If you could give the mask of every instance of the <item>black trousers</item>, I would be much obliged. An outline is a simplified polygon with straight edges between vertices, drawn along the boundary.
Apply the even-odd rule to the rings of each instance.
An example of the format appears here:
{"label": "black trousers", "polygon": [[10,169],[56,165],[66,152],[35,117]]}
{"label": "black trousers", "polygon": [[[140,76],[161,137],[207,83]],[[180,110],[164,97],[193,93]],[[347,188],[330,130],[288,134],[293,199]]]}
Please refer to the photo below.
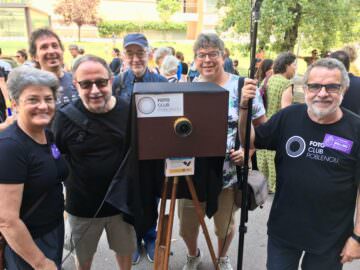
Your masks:
{"label": "black trousers", "polygon": [[[34,241],[38,247],[44,254],[47,258],[55,262],[59,270],[61,270],[61,265],[63,248],[64,240],[64,223],[61,223],[58,227],[46,234],[38,238],[34,239]],[[32,270],[33,268],[19,256],[7,245],[5,248],[5,264],[7,270]]]}

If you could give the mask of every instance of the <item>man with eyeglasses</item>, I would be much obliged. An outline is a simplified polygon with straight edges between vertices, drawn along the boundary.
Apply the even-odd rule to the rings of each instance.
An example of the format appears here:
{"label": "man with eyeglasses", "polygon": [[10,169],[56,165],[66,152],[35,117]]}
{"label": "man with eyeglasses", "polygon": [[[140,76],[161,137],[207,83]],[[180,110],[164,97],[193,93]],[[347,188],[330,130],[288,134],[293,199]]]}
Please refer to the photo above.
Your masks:
{"label": "man with eyeglasses", "polygon": [[119,95],[124,96],[130,99],[133,91],[134,83],[139,82],[167,82],[167,79],[160,75],[150,71],[148,67],[149,56],[150,52],[149,44],[147,38],[143,34],[139,33],[128,34],[128,35],[124,37],[123,44],[123,48],[125,65],[129,68],[120,76],[116,76],[114,79],[113,88],[113,92]]}
{"label": "man with eyeglasses", "polygon": [[[268,223],[268,247],[267,270],[297,270],[302,256],[302,270],[312,269],[341,270],[344,263],[360,258],[360,201],[359,192],[360,170],[360,118],[346,109],[339,107],[349,85],[349,77],[343,64],[336,59],[326,58],[313,63],[306,72],[303,79],[304,83],[305,104],[300,104],[287,107],[274,115],[264,124],[251,129],[251,148],[276,150],[275,162],[277,174],[275,195]],[[247,108],[248,100],[255,96],[256,80],[247,80],[242,90],[240,128],[241,142],[245,139]]]}
{"label": "man with eyeglasses", "polygon": [[[121,270],[131,270],[131,256],[136,248],[135,231],[132,225],[125,223],[121,212],[105,201],[105,196],[115,174],[124,158],[126,150],[126,138],[129,107],[128,102],[122,98],[112,96],[112,73],[105,60],[96,56],[87,55],[78,59],[73,66],[73,81],[79,94],[80,99],[61,108],[54,121],[54,131],[56,139],[56,144],[60,150],[66,157],[71,168],[71,174],[66,183],[66,209],[71,230],[70,246],[74,246],[77,270],[90,270],[92,262],[100,237],[105,229],[109,246],[115,253],[117,262]],[[87,118],[89,129],[85,128],[64,113],[66,109],[72,106]]]}
{"label": "man with eyeglasses", "polygon": [[59,80],[61,86],[58,92],[57,105],[61,105],[69,103],[74,101],[78,99],[77,91],[72,83],[72,74],[63,70],[63,60],[64,48],[62,43],[60,39],[56,33],[49,29],[45,28],[40,28],[31,33],[30,39],[30,43],[29,52],[36,64],[36,67],[51,72],[56,75]]}
{"label": "man with eyeglasses", "polygon": [[[124,73],[115,77],[113,85],[113,92],[115,95],[123,97],[130,102],[131,97],[135,83],[144,82],[167,82],[166,78],[149,70],[148,65],[150,49],[147,39],[142,33],[133,33],[124,37],[123,46],[124,57],[125,65],[129,68]],[[142,242],[144,242],[144,246],[146,250],[148,260],[153,263],[154,259],[155,245],[156,235],[156,222],[151,229],[144,235],[137,235],[137,249],[133,255],[132,260],[133,264],[139,263],[142,251]],[[140,171],[144,171],[141,168]]]}
{"label": "man with eyeglasses", "polygon": [[[195,78],[193,82],[212,82],[226,89],[229,93],[228,129],[227,133],[226,154],[222,171],[223,178],[222,189],[217,199],[217,210],[213,216],[215,227],[215,233],[217,237],[218,255],[218,265],[220,270],[231,270],[232,266],[227,253],[235,233],[235,225],[234,214],[237,209],[234,205],[235,186],[238,180],[237,177],[236,165],[241,165],[243,161],[243,151],[236,148],[236,139],[239,110],[238,105],[239,101],[238,92],[239,80],[243,79],[236,75],[224,71],[224,55],[225,51],[224,42],[215,34],[200,34],[195,42],[193,49],[195,57],[194,61],[197,69],[200,73],[199,77]],[[201,258],[202,254],[198,247],[199,223],[192,200],[182,199],[179,202],[178,212],[180,221],[180,234],[184,241],[188,250],[187,261],[182,270],[196,270],[201,262]],[[256,126],[265,120],[265,110],[259,94],[253,105],[253,113],[252,117]],[[203,210],[207,203],[202,203]]]}

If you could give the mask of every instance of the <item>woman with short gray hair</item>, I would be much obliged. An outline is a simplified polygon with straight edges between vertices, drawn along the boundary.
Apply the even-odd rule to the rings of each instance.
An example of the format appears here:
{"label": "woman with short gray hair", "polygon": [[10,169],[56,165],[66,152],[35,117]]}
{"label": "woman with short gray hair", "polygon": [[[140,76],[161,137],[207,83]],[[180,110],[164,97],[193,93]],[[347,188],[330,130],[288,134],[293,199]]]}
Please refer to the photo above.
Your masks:
{"label": "woman with short gray hair", "polygon": [[154,60],[157,66],[155,69],[156,72],[160,74],[160,69],[162,65],[163,61],[166,56],[171,55],[171,50],[167,47],[161,47],[157,49],[156,49],[154,53]]}
{"label": "woman with short gray hair", "polygon": [[16,110],[17,121],[0,134],[0,232],[7,242],[4,252],[6,269],[13,270],[26,270],[30,269],[43,270],[52,270],[61,269],[61,265],[64,236],[64,225],[63,220],[64,198],[62,191],[62,181],[67,177],[68,171],[66,164],[54,142],[52,133],[46,129],[50,124],[55,112],[56,92],[59,86],[58,80],[52,73],[27,67],[21,67],[13,70],[10,74],[8,80],[8,86],[13,108]]}
{"label": "woman with short gray hair", "polygon": [[169,55],[164,58],[162,65],[160,69],[160,74],[166,78],[170,82],[178,82],[177,74],[179,62],[177,58],[175,56]]}

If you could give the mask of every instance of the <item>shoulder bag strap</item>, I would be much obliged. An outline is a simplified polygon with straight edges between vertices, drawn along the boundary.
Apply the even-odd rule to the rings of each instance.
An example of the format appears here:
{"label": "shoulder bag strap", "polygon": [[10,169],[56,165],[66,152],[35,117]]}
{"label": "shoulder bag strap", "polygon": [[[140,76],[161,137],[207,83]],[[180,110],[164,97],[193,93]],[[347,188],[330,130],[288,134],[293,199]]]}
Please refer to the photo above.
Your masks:
{"label": "shoulder bag strap", "polygon": [[104,132],[104,128],[95,122],[93,120],[92,122],[88,119],[86,115],[74,106],[74,104],[70,103],[65,106],[61,108],[60,107],[60,112],[62,112],[65,116],[79,127],[89,133],[95,135],[99,136],[106,140],[111,140],[109,141],[117,142],[117,141],[114,137],[114,136],[108,133]]}

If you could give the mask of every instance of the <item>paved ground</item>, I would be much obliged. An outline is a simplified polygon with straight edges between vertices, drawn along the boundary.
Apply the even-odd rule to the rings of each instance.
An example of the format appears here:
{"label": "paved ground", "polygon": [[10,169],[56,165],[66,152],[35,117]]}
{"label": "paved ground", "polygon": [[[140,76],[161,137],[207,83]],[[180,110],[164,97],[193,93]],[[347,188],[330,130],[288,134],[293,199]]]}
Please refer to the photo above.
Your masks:
{"label": "paved ground", "polygon": [[[266,224],[272,200],[272,195],[268,200],[263,209],[259,209],[249,213],[248,232],[245,239],[244,263],[243,270],[265,270],[266,254],[266,243],[267,239],[266,232]],[[178,235],[178,221],[175,217],[172,246],[173,256],[171,255],[169,269],[172,270],[181,270],[186,258],[186,249],[184,244]],[[106,243],[106,239],[103,235],[96,255],[92,269],[111,270],[117,269],[112,251],[109,250]],[[203,261],[199,270],[203,270],[214,269],[210,263],[210,257],[206,245],[204,237],[201,235],[199,238],[199,243],[204,256]],[[238,236],[233,242],[229,253],[234,269],[236,269],[237,263],[237,258]],[[149,263],[145,256],[143,256],[139,264],[133,267],[134,270],[148,270],[153,269],[153,264]],[[345,265],[344,270],[360,270],[360,261]],[[64,264],[64,270],[75,270],[73,260],[70,255],[70,259]],[[215,246],[215,235],[214,237],[212,222],[206,221],[213,241]],[[236,221],[238,225],[240,221],[240,216],[238,210]]]}

